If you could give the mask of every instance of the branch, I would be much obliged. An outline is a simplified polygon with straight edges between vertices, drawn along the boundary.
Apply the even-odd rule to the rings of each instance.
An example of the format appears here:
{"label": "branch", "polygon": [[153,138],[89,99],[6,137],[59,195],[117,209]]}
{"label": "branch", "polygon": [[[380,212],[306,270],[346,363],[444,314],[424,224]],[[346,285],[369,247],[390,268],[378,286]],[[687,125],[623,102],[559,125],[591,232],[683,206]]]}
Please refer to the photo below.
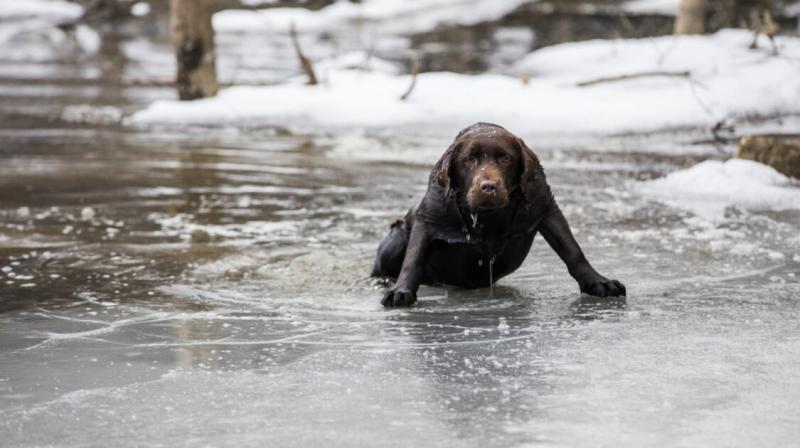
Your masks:
{"label": "branch", "polygon": [[419,64],[417,54],[413,54],[411,60],[411,72],[412,78],[411,83],[407,90],[400,98],[401,101],[406,101],[409,97],[413,91],[416,85],[417,77],[419,69]]}
{"label": "branch", "polygon": [[608,82],[614,82],[647,77],[675,77],[690,78],[690,72],[686,71],[651,71],[649,72],[644,72],[597,78],[576,83],[576,86],[581,87],[587,87]]}
{"label": "branch", "polygon": [[304,55],[300,45],[294,23],[291,23],[289,32],[294,48],[302,69],[308,78],[308,85],[317,85],[318,81],[311,61]]}

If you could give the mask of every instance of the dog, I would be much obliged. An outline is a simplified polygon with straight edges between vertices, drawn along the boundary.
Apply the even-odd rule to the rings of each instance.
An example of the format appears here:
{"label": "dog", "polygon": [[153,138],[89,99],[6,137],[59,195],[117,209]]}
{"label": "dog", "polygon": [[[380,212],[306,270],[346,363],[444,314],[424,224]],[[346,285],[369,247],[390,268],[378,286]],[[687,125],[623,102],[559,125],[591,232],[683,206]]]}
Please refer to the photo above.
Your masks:
{"label": "dog", "polygon": [[385,294],[381,302],[386,307],[410,306],[416,302],[416,294],[420,284],[449,285],[465,288],[485,287],[516,270],[526,258],[536,234],[540,233],[565,264],[570,274],[578,283],[581,292],[599,297],[626,296],[626,289],[623,284],[600,275],[589,263],[575,239],[566,220],[554,199],[537,156],[522,140],[499,125],[488,123],[477,123],[460,131],[430,173],[427,192],[419,205],[409,210],[404,219],[394,222],[378,248],[371,276],[397,279],[394,287]]}

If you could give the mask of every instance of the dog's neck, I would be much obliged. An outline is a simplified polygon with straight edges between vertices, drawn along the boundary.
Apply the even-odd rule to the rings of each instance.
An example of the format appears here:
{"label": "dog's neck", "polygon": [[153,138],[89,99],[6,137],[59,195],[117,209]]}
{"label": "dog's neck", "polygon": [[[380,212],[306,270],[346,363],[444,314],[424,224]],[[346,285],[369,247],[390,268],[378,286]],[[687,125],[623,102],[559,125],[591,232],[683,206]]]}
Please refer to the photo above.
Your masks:
{"label": "dog's neck", "polygon": [[468,240],[482,247],[489,257],[501,252],[510,234],[519,203],[518,198],[512,197],[508,204],[501,208],[486,210],[474,210],[469,207],[463,194],[459,192],[457,199],[458,210],[464,223],[464,229],[468,236]]}

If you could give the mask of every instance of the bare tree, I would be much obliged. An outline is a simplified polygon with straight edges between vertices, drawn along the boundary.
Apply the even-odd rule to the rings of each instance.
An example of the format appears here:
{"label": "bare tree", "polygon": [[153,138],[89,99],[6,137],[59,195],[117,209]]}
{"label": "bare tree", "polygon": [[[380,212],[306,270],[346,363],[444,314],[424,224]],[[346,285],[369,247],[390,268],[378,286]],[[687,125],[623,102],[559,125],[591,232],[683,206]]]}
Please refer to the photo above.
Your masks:
{"label": "bare tree", "polygon": [[674,34],[703,34],[705,28],[706,0],[681,0],[680,10],[675,22]]}
{"label": "bare tree", "polygon": [[219,88],[216,72],[214,35],[211,19],[214,9],[214,0],[170,0],[170,30],[172,44],[176,54],[177,66],[176,86],[180,100],[192,100],[216,95]]}

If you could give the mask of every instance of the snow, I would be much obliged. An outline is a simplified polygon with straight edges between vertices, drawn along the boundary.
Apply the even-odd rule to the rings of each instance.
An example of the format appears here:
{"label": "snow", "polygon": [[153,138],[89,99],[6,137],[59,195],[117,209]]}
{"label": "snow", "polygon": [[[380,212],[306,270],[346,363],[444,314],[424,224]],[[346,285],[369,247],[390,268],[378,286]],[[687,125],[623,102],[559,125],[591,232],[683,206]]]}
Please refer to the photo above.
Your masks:
{"label": "snow", "polygon": [[640,188],[644,194],[669,201],[707,217],[720,217],[726,207],[737,206],[747,209],[772,209],[777,210],[800,209],[800,184],[770,167],[757,162],[739,159],[733,159],[726,161],[708,160],[686,169],[671,173],[662,178],[641,183]]}
{"label": "snow", "polygon": [[0,20],[37,18],[45,20],[66,21],[74,20],[82,16],[83,12],[83,8],[76,4],[65,1],[57,0],[3,0],[0,4]]}
{"label": "snow", "polygon": [[796,2],[786,6],[785,5],[784,14],[787,17],[800,17],[800,2]]}
{"label": "snow", "polygon": [[123,113],[119,108],[112,106],[96,106],[85,104],[79,105],[70,105],[63,108],[61,115],[61,119],[69,122],[84,123],[107,124],[115,124],[121,121]]}
{"label": "snow", "polygon": [[[76,4],[58,0],[1,0],[0,5],[0,44],[12,43],[3,49],[3,59],[9,61],[25,61],[38,60],[52,56],[54,49],[23,45],[27,42],[35,41],[48,43],[53,47],[61,46],[68,42],[68,34],[56,26],[60,24],[72,22],[80,18],[83,14],[83,8]],[[76,28],[75,35],[79,48],[88,53],[93,53],[99,45],[99,38],[96,33],[83,24]],[[20,67],[14,67],[18,71]]]}
{"label": "snow", "polygon": [[[321,72],[322,86],[307,86],[302,78],[273,87],[233,87],[222,91],[217,97],[193,102],[159,101],[125,120],[130,125],[183,124],[247,126],[280,125],[296,128],[298,122],[309,128],[385,129],[389,128],[440,129],[449,134],[472,122],[492,120],[524,135],[644,133],[664,129],[707,128],[723,118],[740,115],[790,114],[800,112],[800,38],[778,37],[781,54],[773,57],[768,49],[748,50],[751,33],[746,31],[726,30],[710,36],[673,36],[634,40],[599,40],[558,45],[533,52],[516,66],[517,73],[531,76],[527,85],[517,76],[496,74],[464,75],[444,72],[420,74],[414,91],[406,102],[398,99],[410,83],[410,76],[377,71],[334,69]],[[676,77],[650,77],[579,87],[575,83],[588,79],[653,70],[691,71],[691,79]]]}
{"label": "snow", "polygon": [[85,53],[94,54],[100,49],[101,43],[101,38],[99,34],[91,28],[85,25],[78,25],[75,30],[75,37],[80,47]]}
{"label": "snow", "polygon": [[407,33],[430,30],[441,24],[458,24],[467,25],[498,19],[528,0],[498,0],[479,2],[472,0],[365,0],[359,4],[353,3],[348,0],[341,0],[318,11],[287,7],[252,11],[242,10],[225,10],[213,15],[213,27],[219,32],[246,32],[285,33],[293,22],[300,31],[329,31],[353,25],[375,25],[382,32],[395,31]]}
{"label": "snow", "polygon": [[630,14],[648,14],[677,15],[680,5],[680,0],[632,0],[622,4],[623,11]]}
{"label": "snow", "polygon": [[151,10],[150,4],[143,2],[139,2],[132,5],[130,12],[133,16],[138,17],[143,17],[149,14]]}
{"label": "snow", "polygon": [[242,4],[247,6],[256,7],[254,6],[270,5],[278,3],[281,0],[242,0]]}

